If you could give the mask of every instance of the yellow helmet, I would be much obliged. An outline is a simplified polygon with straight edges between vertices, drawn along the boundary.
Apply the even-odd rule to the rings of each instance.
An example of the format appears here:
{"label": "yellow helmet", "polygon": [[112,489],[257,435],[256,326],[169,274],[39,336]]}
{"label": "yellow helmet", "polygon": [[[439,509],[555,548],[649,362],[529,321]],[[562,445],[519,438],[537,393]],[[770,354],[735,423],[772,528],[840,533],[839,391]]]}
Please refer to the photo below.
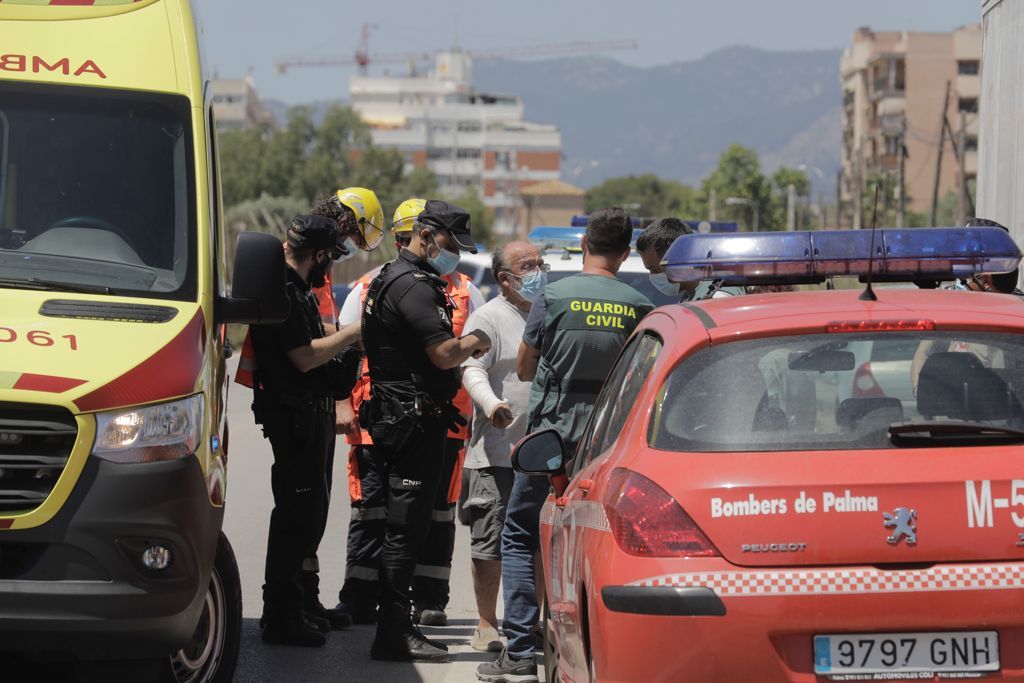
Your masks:
{"label": "yellow helmet", "polygon": [[366,250],[373,250],[379,245],[383,238],[385,230],[383,212],[381,204],[375,193],[371,190],[360,187],[349,187],[337,191],[335,196],[340,203],[354,212],[359,232],[363,239]]}
{"label": "yellow helmet", "polygon": [[406,200],[399,205],[394,213],[392,230],[397,234],[402,233],[411,232],[416,219],[425,208],[426,199],[420,198],[412,198]]}

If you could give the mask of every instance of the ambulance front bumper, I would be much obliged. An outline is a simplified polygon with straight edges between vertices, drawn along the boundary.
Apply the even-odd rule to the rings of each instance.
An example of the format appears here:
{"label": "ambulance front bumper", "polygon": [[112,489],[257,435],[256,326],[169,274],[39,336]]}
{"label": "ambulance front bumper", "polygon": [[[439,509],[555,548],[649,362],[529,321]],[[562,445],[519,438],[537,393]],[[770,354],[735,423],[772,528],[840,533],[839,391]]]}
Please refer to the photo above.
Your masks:
{"label": "ambulance front bumper", "polygon": [[[121,465],[90,457],[67,503],[48,523],[33,529],[0,531],[0,650],[51,654],[87,659],[144,658],[167,655],[182,647],[190,639],[202,611],[224,511],[210,504],[201,467],[194,457],[168,462]],[[147,569],[141,554],[154,544],[170,549],[172,563],[164,570]]]}

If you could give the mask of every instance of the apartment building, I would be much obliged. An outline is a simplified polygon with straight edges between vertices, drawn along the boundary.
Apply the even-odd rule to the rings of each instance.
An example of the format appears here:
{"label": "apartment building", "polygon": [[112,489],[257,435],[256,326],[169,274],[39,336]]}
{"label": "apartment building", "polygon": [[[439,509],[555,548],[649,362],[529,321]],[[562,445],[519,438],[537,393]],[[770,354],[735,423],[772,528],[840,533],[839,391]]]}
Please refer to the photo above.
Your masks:
{"label": "apartment building", "polygon": [[[945,113],[950,126],[944,139],[939,180],[939,196],[961,191],[964,181],[973,188],[978,166],[977,152],[979,123],[978,110],[982,45],[981,24],[976,24],[945,33],[894,31],[877,32],[865,27],[857,30],[843,55],[840,69],[843,92],[842,167],[838,190],[843,210],[843,223],[861,227],[869,220],[861,209],[864,179],[880,173],[898,177],[902,163],[907,211],[930,213],[943,126],[942,111],[948,82],[949,96]],[[964,154],[963,176],[956,158],[957,152]]]}
{"label": "apartment building", "polygon": [[218,130],[229,130],[249,127],[273,122],[273,115],[263,107],[251,77],[247,76],[243,78],[229,79],[216,78],[212,80],[212,104],[216,123]]}
{"label": "apartment building", "polygon": [[465,52],[450,51],[438,53],[434,70],[425,75],[352,77],[349,84],[349,104],[371,128],[375,145],[397,149],[404,153],[408,168],[429,168],[438,178],[441,192],[455,197],[469,187],[475,189],[495,215],[494,229],[496,233],[513,234],[526,228],[527,212],[521,191],[530,184],[560,179],[561,135],[557,126],[531,123],[524,120],[524,104],[520,96],[479,93],[471,86],[472,60]]}

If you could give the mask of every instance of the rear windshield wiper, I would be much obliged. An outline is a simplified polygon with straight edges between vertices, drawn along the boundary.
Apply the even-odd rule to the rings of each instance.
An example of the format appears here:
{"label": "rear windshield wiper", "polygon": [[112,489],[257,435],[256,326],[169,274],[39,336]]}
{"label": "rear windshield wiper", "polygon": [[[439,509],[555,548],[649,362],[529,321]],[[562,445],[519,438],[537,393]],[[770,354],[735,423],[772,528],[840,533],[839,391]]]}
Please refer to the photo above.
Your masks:
{"label": "rear windshield wiper", "polygon": [[900,447],[958,445],[998,445],[1024,443],[1024,431],[981,423],[956,420],[945,421],[901,422],[891,424],[888,429],[889,437],[893,444]]}
{"label": "rear windshield wiper", "polygon": [[0,278],[0,287],[52,291],[59,291],[83,293],[112,294],[111,288],[99,285],[91,285],[33,278],[18,279],[14,278]]}

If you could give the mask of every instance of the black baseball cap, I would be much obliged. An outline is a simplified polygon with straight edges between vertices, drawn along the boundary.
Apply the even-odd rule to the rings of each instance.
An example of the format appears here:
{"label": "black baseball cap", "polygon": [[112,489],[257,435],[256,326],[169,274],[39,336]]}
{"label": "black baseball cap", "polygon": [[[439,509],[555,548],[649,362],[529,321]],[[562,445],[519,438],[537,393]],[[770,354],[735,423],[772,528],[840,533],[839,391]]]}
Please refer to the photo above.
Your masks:
{"label": "black baseball cap", "polygon": [[470,214],[462,208],[441,200],[427,200],[424,209],[417,218],[418,223],[448,232],[460,249],[474,254],[479,253],[470,233]]}
{"label": "black baseball cap", "polygon": [[321,216],[308,214],[294,216],[287,232],[287,238],[290,245],[295,248],[329,249],[337,250],[339,234],[337,224],[334,220]]}

